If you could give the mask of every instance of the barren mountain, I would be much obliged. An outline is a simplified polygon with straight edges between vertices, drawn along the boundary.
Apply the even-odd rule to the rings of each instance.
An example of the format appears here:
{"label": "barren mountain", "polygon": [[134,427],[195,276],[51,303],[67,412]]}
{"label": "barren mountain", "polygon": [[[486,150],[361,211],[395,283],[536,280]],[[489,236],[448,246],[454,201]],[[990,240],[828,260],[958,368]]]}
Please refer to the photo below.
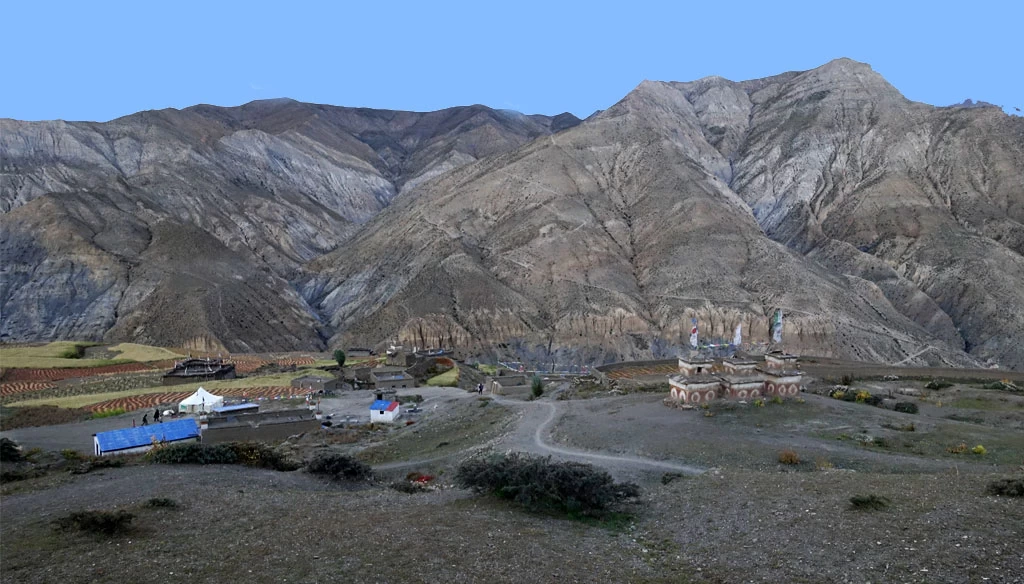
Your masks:
{"label": "barren mountain", "polygon": [[797,351],[898,363],[1024,365],[1024,120],[983,104],[936,107],[909,101],[868,66],[841,58],[816,69],[739,83],[716,77],[685,83],[644,82],[617,104],[581,123],[573,116],[528,116],[476,106],[424,113],[341,108],[278,100],[231,108],[204,106],[138,114],[104,124],[0,121],[0,228],[0,336],[5,339],[102,338],[238,350],[283,349],[398,341],[421,346],[448,345],[533,359],[586,362],[673,355],[687,340],[691,317],[698,319],[702,338],[729,338],[739,323],[748,342],[768,342],[768,316],[778,307],[785,312],[785,347]]}
{"label": "barren mountain", "polygon": [[334,249],[394,199],[403,189],[480,158],[509,150],[579,121],[570,114],[549,118],[474,106],[424,113],[355,109],[273,100],[232,108],[207,107],[143,112],[107,123],[27,122],[0,120],[0,311],[0,339],[121,338],[164,344],[235,350],[322,348],[323,344],[318,318],[287,281],[300,264]]}
{"label": "barren mountain", "polygon": [[753,342],[767,341],[767,318],[776,307],[786,311],[785,342],[793,350],[874,360],[961,364],[989,361],[1024,368],[1024,225],[1024,122],[993,107],[941,108],[910,102],[866,65],[843,59],[811,71],[740,83],[712,77],[691,83],[644,82],[615,106],[573,128],[454,171],[400,199],[365,226],[349,246],[307,264],[301,291],[338,332],[334,342],[372,342],[391,337],[411,344],[489,347],[513,342],[516,352],[538,358],[593,360],[670,355],[685,343],[690,317],[697,317],[704,335],[728,338],[737,323]]}

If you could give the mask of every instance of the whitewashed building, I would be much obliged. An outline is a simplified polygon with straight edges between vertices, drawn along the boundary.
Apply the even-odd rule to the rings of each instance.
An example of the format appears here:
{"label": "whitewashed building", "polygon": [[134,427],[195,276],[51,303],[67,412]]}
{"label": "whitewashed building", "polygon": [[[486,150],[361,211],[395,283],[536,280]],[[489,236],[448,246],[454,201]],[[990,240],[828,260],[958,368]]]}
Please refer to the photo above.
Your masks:
{"label": "whitewashed building", "polygon": [[397,401],[377,400],[370,405],[370,422],[379,422],[390,423],[395,421],[401,416],[400,405]]}

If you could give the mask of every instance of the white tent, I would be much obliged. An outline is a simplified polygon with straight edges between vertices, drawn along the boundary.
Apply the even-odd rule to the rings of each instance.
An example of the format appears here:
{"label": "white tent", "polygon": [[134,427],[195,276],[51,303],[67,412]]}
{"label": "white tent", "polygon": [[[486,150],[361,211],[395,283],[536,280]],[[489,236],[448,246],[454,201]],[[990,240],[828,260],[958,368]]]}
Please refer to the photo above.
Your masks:
{"label": "white tent", "polygon": [[179,403],[179,413],[209,412],[214,408],[223,405],[224,397],[213,395],[202,387],[199,387],[196,392]]}

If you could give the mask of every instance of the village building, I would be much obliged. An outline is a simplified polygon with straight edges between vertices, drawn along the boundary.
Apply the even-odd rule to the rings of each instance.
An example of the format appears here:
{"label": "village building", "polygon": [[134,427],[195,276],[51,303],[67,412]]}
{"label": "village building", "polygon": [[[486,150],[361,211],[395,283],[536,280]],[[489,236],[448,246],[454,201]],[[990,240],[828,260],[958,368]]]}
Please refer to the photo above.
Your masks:
{"label": "village building", "polygon": [[331,392],[339,389],[341,385],[341,381],[333,376],[326,374],[310,374],[294,379],[291,383],[292,387],[299,388],[311,393]]}
{"label": "village building", "polygon": [[402,388],[415,387],[415,379],[404,371],[381,371],[375,370],[370,372],[370,381],[374,388],[379,390],[386,389],[397,389]]}
{"label": "village building", "polygon": [[723,373],[730,375],[751,375],[755,374],[759,363],[753,360],[733,357],[721,359],[720,366]]}
{"label": "village building", "polygon": [[692,355],[678,358],[678,373],[669,376],[670,401],[687,404],[702,404],[718,399],[744,400],[771,397],[795,397],[801,390],[802,373],[797,368],[797,356],[778,352],[765,355],[765,362],[761,364],[752,359],[739,357],[723,358],[712,360]]}
{"label": "village building", "polygon": [[763,395],[765,381],[763,377],[755,374],[756,375],[727,375],[722,377],[721,392],[723,399],[745,400],[746,399],[758,399]]}
{"label": "village building", "polygon": [[320,429],[321,425],[314,412],[306,409],[277,410],[268,412],[242,413],[241,410],[227,411],[222,408],[220,412],[207,418],[207,427],[202,431],[202,443],[209,444],[238,441],[259,441],[274,442],[287,440],[291,437]]}
{"label": "village building", "polygon": [[259,411],[259,403],[242,403],[230,405],[224,405],[212,408],[210,413],[217,415],[226,415],[230,414],[234,415],[256,413]]}
{"label": "village building", "polygon": [[796,370],[798,365],[798,356],[780,351],[774,351],[764,355],[765,367],[771,369],[792,370]]}
{"label": "village building", "polygon": [[797,395],[802,389],[802,372],[796,370],[788,371],[777,369],[770,369],[766,368],[760,370],[765,378],[764,386],[765,384],[764,395],[771,397],[792,397]]}
{"label": "village building", "polygon": [[670,394],[673,400],[687,404],[694,404],[705,403],[716,399],[721,387],[721,380],[717,377],[709,375],[690,376],[682,375],[674,375],[669,378],[670,388]]}
{"label": "village building", "polygon": [[162,379],[163,385],[172,385],[224,379],[232,379],[236,377],[235,365],[231,363],[226,363],[221,359],[190,358],[183,361],[175,363],[174,367],[163,375]]}
{"label": "village building", "polygon": [[678,359],[678,365],[679,373],[685,376],[695,376],[704,375],[712,373],[714,363],[712,360],[695,356],[686,357],[680,356]]}
{"label": "village building", "polygon": [[525,375],[498,375],[485,377],[485,390],[495,395],[524,398],[532,395],[532,387],[531,380]]}
{"label": "village building", "polygon": [[158,444],[197,442],[200,438],[200,430],[197,422],[193,417],[180,420],[96,433],[94,437],[94,456],[104,456],[128,454],[147,452]]}
{"label": "village building", "polygon": [[383,422],[388,423],[396,421],[401,415],[400,405],[397,401],[377,400],[370,405],[370,419],[371,423],[376,422]]}

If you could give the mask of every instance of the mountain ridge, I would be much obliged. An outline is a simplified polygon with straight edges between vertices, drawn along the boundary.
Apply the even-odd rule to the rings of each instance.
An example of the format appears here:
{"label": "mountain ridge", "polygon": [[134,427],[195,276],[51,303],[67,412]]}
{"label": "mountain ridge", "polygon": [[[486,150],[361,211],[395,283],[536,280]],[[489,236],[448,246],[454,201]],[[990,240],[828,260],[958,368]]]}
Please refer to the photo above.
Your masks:
{"label": "mountain ridge", "polygon": [[[691,317],[710,335],[727,339],[738,323],[751,341],[767,342],[767,316],[776,308],[787,310],[786,343],[794,350],[873,360],[962,365],[990,362],[1020,368],[1024,355],[1016,342],[1024,333],[1024,296],[1016,284],[1024,280],[1024,124],[995,108],[937,107],[910,101],[868,65],[843,58],[812,70],[737,82],[714,76],[688,82],[644,81],[617,103],[585,119],[513,115],[479,106],[412,117],[409,112],[373,112],[280,100],[228,108],[192,107],[194,135],[231,152],[225,167],[240,168],[241,191],[268,192],[262,234],[255,228],[217,230],[196,217],[176,218],[209,233],[256,270],[232,274],[271,273],[270,289],[296,291],[295,298],[266,312],[291,314],[276,326],[233,329],[209,308],[191,335],[207,344],[254,348],[282,327],[291,346],[366,345],[390,339],[421,345],[455,344],[482,354],[509,350],[524,358],[589,362],[671,355],[685,346]],[[274,197],[319,210],[358,181],[365,206],[331,220],[306,218],[299,232],[281,233],[269,227],[283,220]],[[136,339],[147,314],[167,311],[174,297],[161,299],[156,285],[125,296],[150,300],[150,307],[106,330],[105,335]],[[329,188],[312,188],[310,167],[328,163],[353,169]],[[25,281],[1,290],[5,310],[25,311],[34,288]],[[0,333],[16,339],[41,325],[11,326],[6,318]],[[236,290],[240,306],[270,302],[252,290]],[[101,233],[98,241],[121,250],[140,246]],[[275,155],[297,170],[274,174]],[[182,269],[172,262],[165,265],[161,283]],[[204,275],[219,295],[229,283]],[[89,174],[88,198],[103,180]],[[0,251],[15,259],[10,242],[3,239]],[[48,167],[41,163],[36,182],[46,182]],[[99,222],[78,215],[73,220],[93,227]],[[214,136],[228,126],[232,140]]]}

